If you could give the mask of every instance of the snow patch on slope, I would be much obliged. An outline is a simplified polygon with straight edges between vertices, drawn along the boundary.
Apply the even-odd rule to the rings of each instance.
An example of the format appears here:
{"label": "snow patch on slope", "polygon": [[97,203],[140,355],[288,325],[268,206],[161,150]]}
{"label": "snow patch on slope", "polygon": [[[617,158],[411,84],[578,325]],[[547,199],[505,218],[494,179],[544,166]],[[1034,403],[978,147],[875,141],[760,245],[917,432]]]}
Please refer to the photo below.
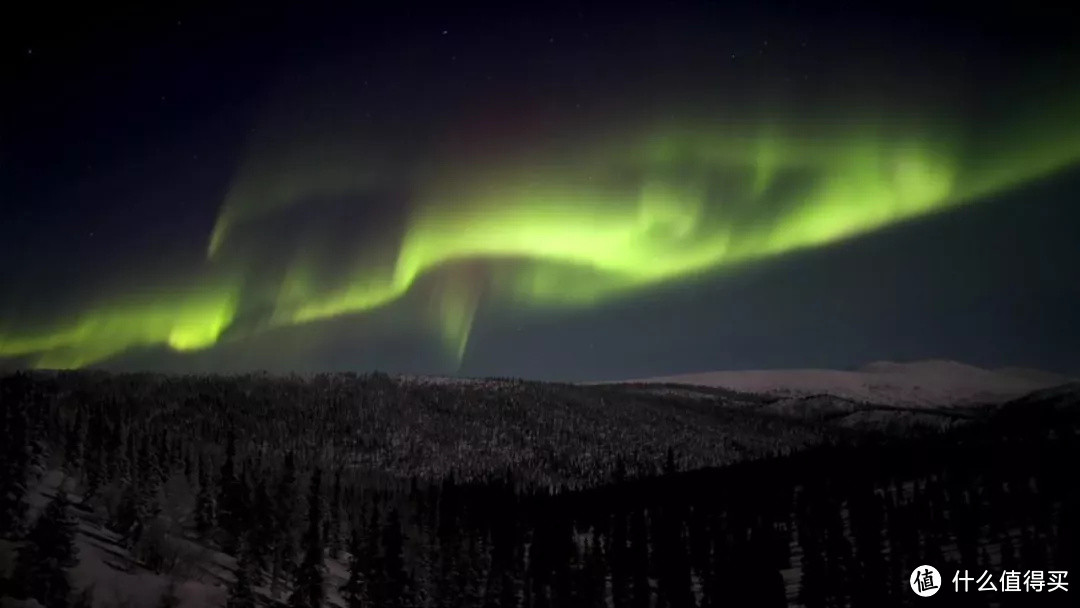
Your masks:
{"label": "snow patch on slope", "polygon": [[1004,402],[1034,391],[1068,383],[1072,378],[1042,371],[1013,368],[989,370],[953,361],[929,360],[906,363],[875,362],[853,371],[817,369],[721,371],[652,378],[633,382],[653,382],[718,387],[744,392],[793,397],[824,394],[870,403],[915,407]]}

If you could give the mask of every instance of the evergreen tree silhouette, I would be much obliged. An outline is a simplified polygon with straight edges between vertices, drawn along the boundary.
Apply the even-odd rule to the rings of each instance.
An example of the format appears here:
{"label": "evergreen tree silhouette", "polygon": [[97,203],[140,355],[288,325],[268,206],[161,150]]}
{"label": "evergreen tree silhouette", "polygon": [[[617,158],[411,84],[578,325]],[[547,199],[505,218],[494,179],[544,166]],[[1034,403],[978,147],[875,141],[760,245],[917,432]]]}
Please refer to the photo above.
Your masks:
{"label": "evergreen tree silhouette", "polygon": [[243,546],[239,552],[242,557],[238,559],[234,573],[235,579],[229,588],[226,608],[255,608],[257,604],[251,578],[251,566],[245,556],[250,553]]}
{"label": "evergreen tree silhouette", "polygon": [[437,602],[441,606],[461,606],[463,590],[460,584],[461,577],[462,547],[461,531],[459,527],[458,492],[453,477],[449,476],[442,481],[438,510],[438,538],[439,560],[435,585]]}
{"label": "evergreen tree silhouette", "polygon": [[82,477],[84,481],[82,502],[87,503],[93,501],[102,485],[106,482],[108,473],[105,451],[106,431],[104,415],[99,405],[90,407],[91,413],[89,417],[84,444]]}
{"label": "evergreen tree silhouette", "polygon": [[369,605],[368,576],[370,566],[368,557],[368,549],[365,545],[360,524],[353,526],[349,544],[350,562],[349,575],[346,582],[340,589],[342,597],[346,600],[346,607],[351,608],[364,608]]}
{"label": "evergreen tree silhouette", "polygon": [[248,525],[249,531],[247,538],[248,562],[251,567],[252,580],[257,584],[261,583],[265,575],[270,572],[274,533],[273,506],[264,478],[260,477],[253,493],[252,505],[249,511]]}
{"label": "evergreen tree silhouette", "polygon": [[825,558],[825,531],[819,511],[823,508],[823,493],[820,489],[819,482],[813,480],[806,483],[797,500],[797,520],[799,544],[802,551],[801,572],[799,591],[799,601],[808,608],[821,608],[826,606],[828,592],[827,581],[827,570]]}
{"label": "evergreen tree silhouette", "polygon": [[[198,483],[198,479],[196,475],[196,469],[190,449],[185,449],[183,453],[183,474],[185,479],[189,485],[194,487]],[[180,445],[183,446],[182,442]]]}
{"label": "evergreen tree silhouette", "polygon": [[246,494],[241,477],[237,474],[236,455],[236,432],[234,427],[230,426],[227,437],[225,459],[219,472],[218,487],[219,494],[217,502],[218,512],[218,524],[221,531],[221,541],[222,549],[228,553],[236,553],[238,546],[239,540],[245,526],[246,510]]}
{"label": "evergreen tree silhouette", "polygon": [[386,569],[382,554],[383,544],[381,538],[383,526],[379,504],[376,500],[372,505],[371,512],[365,530],[367,571],[367,590],[370,601],[375,605],[381,605],[389,601],[385,594],[388,588],[386,580]]}
{"label": "evergreen tree silhouette", "polygon": [[685,511],[689,562],[692,573],[696,574],[700,582],[704,606],[705,597],[710,589],[712,574],[709,559],[709,543],[710,539],[707,528],[706,514],[707,509],[705,503],[688,503]]}
{"label": "evergreen tree silhouette", "polygon": [[308,501],[308,528],[303,540],[304,555],[295,575],[293,590],[288,602],[292,608],[320,608],[325,600],[324,575],[324,549],[321,533],[322,522],[321,469],[316,466],[311,477]]}
{"label": "evergreen tree silhouette", "polygon": [[380,567],[382,571],[381,582],[384,588],[380,596],[384,602],[379,605],[391,608],[404,608],[410,605],[408,595],[410,586],[403,559],[403,553],[404,539],[402,534],[400,518],[397,509],[392,509],[383,528],[381,557]]}
{"label": "evergreen tree silhouette", "polygon": [[695,604],[691,588],[691,574],[687,552],[687,542],[683,532],[682,509],[678,508],[678,499],[667,500],[667,504],[663,509],[659,509],[654,517],[655,527],[657,531],[654,542],[658,550],[657,558],[658,564],[658,606],[676,608],[690,608]]}
{"label": "evergreen tree silhouette", "polygon": [[841,605],[848,604],[851,585],[851,576],[850,567],[852,554],[850,544],[844,533],[842,501],[838,488],[832,484],[827,490],[827,498],[822,513],[824,517],[825,535],[826,582],[829,595],[834,597],[833,601]]}
{"label": "evergreen tree silhouette", "polygon": [[531,537],[530,557],[528,565],[528,581],[526,589],[526,606],[547,607],[551,606],[550,595],[550,588],[554,557],[552,548],[554,531],[554,527],[547,517],[542,517],[537,521]]}
{"label": "evergreen tree silhouette", "polygon": [[199,486],[196,501],[194,518],[197,533],[203,539],[209,538],[217,523],[217,503],[212,482],[205,459],[200,458],[199,463],[198,484]]}
{"label": "evergreen tree silhouette", "polygon": [[61,487],[36,522],[19,551],[14,580],[21,588],[24,596],[36,599],[47,608],[62,608],[68,605],[71,590],[67,570],[77,564],[77,550],[75,543],[77,524],[68,512],[69,504],[65,493]]}
{"label": "evergreen tree silhouette", "polygon": [[0,437],[4,438],[2,453],[3,459],[0,463],[0,537],[13,538],[20,534],[23,529],[27,506],[25,500],[30,463],[29,423],[25,406],[9,382],[4,385],[5,390],[0,403]]}
{"label": "evergreen tree silhouette", "polygon": [[171,473],[174,470],[179,459],[170,448],[170,439],[169,430],[167,427],[160,430],[155,443],[155,452],[154,457],[157,464],[160,484],[166,484]]}
{"label": "evergreen tree silhouette", "polygon": [[65,435],[64,454],[64,467],[71,475],[81,471],[83,467],[84,457],[84,442],[85,434],[83,414],[81,407],[77,412],[75,419],[68,429]]}
{"label": "evergreen tree silhouette", "polygon": [[859,566],[853,578],[852,599],[853,606],[871,606],[884,604],[887,600],[888,576],[883,555],[882,540],[883,514],[881,502],[872,485],[863,481],[852,493],[848,501],[852,531]]}
{"label": "evergreen tree silhouette", "polygon": [[342,470],[340,466],[335,472],[331,491],[331,495],[327,509],[328,514],[325,541],[330,557],[335,559],[339,556],[341,549],[341,513],[342,491]]}
{"label": "evergreen tree silhouette", "polygon": [[110,425],[109,438],[106,448],[108,460],[108,478],[125,483],[130,479],[130,461],[126,454],[126,443],[127,431],[123,420],[117,419]]}
{"label": "evergreen tree silhouette", "polygon": [[679,472],[679,468],[677,462],[676,454],[673,447],[669,446],[666,453],[665,463],[663,469],[663,474],[668,475],[673,475]]}
{"label": "evergreen tree silhouette", "polygon": [[113,517],[112,526],[121,536],[121,541],[126,547],[131,548],[138,542],[141,536],[142,524],[139,501],[140,497],[138,489],[134,482],[129,481],[124,484],[119,503]]}
{"label": "evergreen tree silhouette", "polygon": [[578,585],[575,585],[576,574],[580,571],[581,565],[579,550],[575,537],[574,525],[567,512],[556,513],[556,527],[552,537],[554,544],[554,551],[552,556],[553,574],[553,604],[560,606],[565,605],[575,605],[581,601],[577,595]]}
{"label": "evergreen tree silhouette", "polygon": [[486,577],[484,560],[485,562],[486,552],[482,542],[477,533],[469,530],[465,544],[465,551],[459,572],[459,581],[458,586],[462,591],[462,606],[473,608],[480,608],[484,595],[482,587]]}
{"label": "evergreen tree silhouette", "polygon": [[611,531],[611,538],[609,542],[608,565],[611,575],[611,589],[613,608],[629,608],[631,601],[631,583],[627,544],[627,526],[625,513],[621,510],[617,510],[612,516]]}
{"label": "evergreen tree silhouette", "polygon": [[597,608],[607,608],[607,571],[601,536],[598,528],[594,528],[586,549],[583,560],[583,587],[581,591],[582,605]]}
{"label": "evergreen tree silhouette", "polygon": [[138,458],[138,442],[137,431],[131,427],[126,427],[124,434],[124,447],[123,456],[121,462],[122,472],[120,477],[127,483],[137,483],[139,467]]}
{"label": "evergreen tree silhouette", "polygon": [[515,601],[517,591],[513,576],[515,548],[512,529],[515,513],[500,492],[492,514],[492,547],[491,560],[484,597],[484,608],[495,608],[505,605],[512,605]]}
{"label": "evergreen tree silhouette", "polygon": [[297,550],[296,530],[297,482],[296,477],[295,454],[290,451],[285,455],[281,476],[275,489],[273,501],[275,532],[273,562],[271,576],[271,596],[277,598],[285,581],[294,573]]}
{"label": "evergreen tree silhouette", "polygon": [[137,459],[138,463],[136,480],[139,487],[145,492],[155,491],[162,483],[164,463],[158,460],[158,456],[153,447],[149,433],[145,432],[141,434]]}
{"label": "evergreen tree silhouette", "polygon": [[652,592],[649,577],[649,553],[647,529],[647,522],[644,509],[639,507],[632,512],[630,520],[630,555],[629,570],[632,583],[632,608],[650,608],[652,604]]}

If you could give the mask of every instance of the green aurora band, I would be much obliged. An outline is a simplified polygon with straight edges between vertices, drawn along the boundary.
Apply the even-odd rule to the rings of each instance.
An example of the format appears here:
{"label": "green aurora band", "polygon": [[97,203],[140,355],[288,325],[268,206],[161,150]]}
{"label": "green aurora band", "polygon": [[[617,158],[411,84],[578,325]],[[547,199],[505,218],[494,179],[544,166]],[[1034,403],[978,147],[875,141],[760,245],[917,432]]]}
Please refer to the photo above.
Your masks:
{"label": "green aurora band", "polygon": [[[458,361],[464,354],[478,305],[484,298],[497,298],[519,307],[586,307],[659,284],[683,280],[804,249],[820,247],[912,219],[974,203],[1075,166],[1080,159],[1080,96],[1071,96],[1059,104],[1012,116],[1009,123],[988,133],[954,128],[958,121],[795,121],[669,124],[614,135],[582,134],[493,160],[447,154],[416,167],[384,166],[347,146],[322,150],[321,157],[304,156],[304,146],[289,148],[275,162],[248,162],[238,173],[212,230],[205,267],[196,281],[184,287],[141,289],[142,296],[108,300],[53,324],[0,330],[0,355],[45,368],[75,368],[99,362],[134,348],[167,347],[177,352],[199,350],[258,332],[373,311],[400,300],[426,278],[434,280],[429,320]],[[317,245],[319,234],[302,237],[270,299],[268,319],[245,332],[236,332],[254,251],[234,244],[235,236],[264,219],[322,196],[355,197],[403,179],[412,192],[409,214],[394,255],[380,257],[357,246],[334,252],[335,260],[356,259],[330,276],[303,244]]]}

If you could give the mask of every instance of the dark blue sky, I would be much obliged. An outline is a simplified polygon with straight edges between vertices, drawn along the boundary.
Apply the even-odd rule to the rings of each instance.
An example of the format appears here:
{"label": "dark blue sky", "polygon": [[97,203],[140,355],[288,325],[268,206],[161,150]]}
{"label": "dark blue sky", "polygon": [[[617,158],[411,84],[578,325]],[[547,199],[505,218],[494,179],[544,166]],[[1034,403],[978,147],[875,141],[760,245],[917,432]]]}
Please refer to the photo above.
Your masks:
{"label": "dark blue sky", "polygon": [[[1043,70],[1077,75],[1076,44],[1065,9],[995,11],[982,5],[883,5],[860,13],[832,4],[781,3],[746,9],[705,2],[630,8],[623,4],[450,9],[350,9],[318,3],[263,4],[257,9],[224,4],[41,10],[5,24],[0,38],[7,84],[0,127],[1,280],[0,331],[17,332],[27,320],[77,315],[85,302],[131,285],[187,280],[204,261],[206,239],[230,187],[276,100],[294,94],[317,100],[338,115],[373,116],[385,140],[434,123],[478,100],[495,108],[500,100],[530,97],[539,117],[572,89],[593,102],[648,112],[695,94],[690,83],[736,54],[742,64],[711,76],[728,85],[727,97],[750,105],[772,74],[802,74],[808,82],[792,103],[829,98],[829,74],[909,62],[932,98],[936,60],[963,56],[965,79],[986,84],[1001,74]],[[1080,173],[1074,168],[981,202],[829,245],[673,283],[586,309],[544,311],[481,301],[461,367],[449,362],[421,331],[374,332],[403,322],[391,312],[337,318],[317,325],[281,329],[188,355],[156,348],[136,349],[98,363],[107,367],[218,370],[265,368],[281,370],[356,369],[573,379],[635,377],[725,368],[848,367],[879,359],[953,358],[984,366],[1019,365],[1080,373],[1080,242],[1076,237]],[[367,206],[365,223],[392,225],[401,214],[393,191]],[[360,83],[338,78],[360,66],[378,92],[342,110]],[[492,115],[476,127],[500,135],[512,131],[513,115]],[[867,82],[871,97],[904,90],[905,82]],[[417,153],[414,146],[386,146],[386,155]],[[651,89],[680,92],[658,102]],[[969,106],[1003,111],[985,98]],[[776,57],[762,51],[761,41],[771,41]]]}

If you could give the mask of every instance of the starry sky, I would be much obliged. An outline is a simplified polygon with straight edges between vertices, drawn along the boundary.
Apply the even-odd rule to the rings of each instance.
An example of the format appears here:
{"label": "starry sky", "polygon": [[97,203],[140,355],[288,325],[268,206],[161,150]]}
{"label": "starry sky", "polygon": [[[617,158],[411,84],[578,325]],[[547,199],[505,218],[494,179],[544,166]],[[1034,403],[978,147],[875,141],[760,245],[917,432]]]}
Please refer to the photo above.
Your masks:
{"label": "starry sky", "polygon": [[1066,9],[1036,3],[1011,13],[980,6],[907,3],[863,10],[828,3],[472,4],[451,9],[269,2],[256,9],[223,3],[42,11],[1,27],[7,90],[0,132],[0,285],[0,360],[5,366],[210,371],[366,370],[575,380],[628,378],[718,369],[857,366],[870,361],[951,358],[986,366],[1017,365],[1080,373],[1080,206],[1080,51]]}

